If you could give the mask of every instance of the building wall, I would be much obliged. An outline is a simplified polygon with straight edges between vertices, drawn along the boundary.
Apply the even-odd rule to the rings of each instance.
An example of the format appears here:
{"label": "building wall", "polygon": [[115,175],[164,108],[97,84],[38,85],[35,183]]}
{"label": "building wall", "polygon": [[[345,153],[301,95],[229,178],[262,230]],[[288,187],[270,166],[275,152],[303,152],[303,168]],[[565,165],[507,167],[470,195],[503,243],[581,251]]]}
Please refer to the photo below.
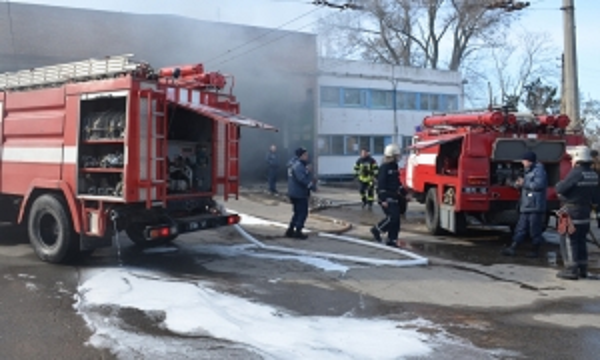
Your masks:
{"label": "building wall", "polygon": [[[135,54],[135,59],[147,61],[155,68],[180,64],[203,63],[207,71],[219,71],[236,76],[234,92],[241,104],[242,114],[281,128],[279,134],[251,129],[242,129],[241,154],[242,181],[266,180],[265,154],[271,144],[277,144],[284,159],[291,155],[298,146],[313,147],[317,84],[316,77],[318,60],[315,36],[310,34],[277,31],[261,28],[203,21],[168,15],[143,15],[10,3],[14,38],[11,34],[6,2],[0,2],[0,72],[10,71],[110,55]],[[252,41],[262,35],[259,41]],[[242,46],[239,50],[227,53]]]}
{"label": "building wall", "polygon": [[[379,160],[382,156],[385,145],[397,141],[402,148],[409,147],[416,127],[421,123],[424,117],[434,112],[442,112],[456,110],[462,107],[462,80],[459,72],[441,71],[426,69],[401,67],[352,61],[345,61],[329,59],[319,59],[319,104],[317,118],[318,126],[318,170],[320,178],[349,176],[361,148],[366,147],[370,149],[373,156]],[[396,139],[396,122],[398,129]]]}

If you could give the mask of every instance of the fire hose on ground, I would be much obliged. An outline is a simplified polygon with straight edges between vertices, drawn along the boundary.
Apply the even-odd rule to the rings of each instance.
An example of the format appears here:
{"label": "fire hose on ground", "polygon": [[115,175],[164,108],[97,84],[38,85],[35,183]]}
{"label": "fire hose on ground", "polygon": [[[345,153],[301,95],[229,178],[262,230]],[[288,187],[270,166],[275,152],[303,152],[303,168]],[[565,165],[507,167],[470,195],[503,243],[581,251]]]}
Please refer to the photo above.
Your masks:
{"label": "fire hose on ground", "polygon": [[[355,238],[327,233],[318,233],[318,236],[334,240],[350,243],[361,246],[369,247],[405,256],[411,259],[393,260],[379,259],[332,253],[298,249],[281,246],[266,245],[255,237],[246,231],[239,223],[233,226],[239,234],[246,240],[262,250],[305,256],[329,259],[332,260],[347,261],[362,264],[381,266],[393,266],[398,267],[421,266],[428,265],[428,259],[405,250],[391,247],[369,242]],[[223,213],[227,213],[226,209],[219,203],[219,210]],[[243,218],[243,213],[239,216]]]}

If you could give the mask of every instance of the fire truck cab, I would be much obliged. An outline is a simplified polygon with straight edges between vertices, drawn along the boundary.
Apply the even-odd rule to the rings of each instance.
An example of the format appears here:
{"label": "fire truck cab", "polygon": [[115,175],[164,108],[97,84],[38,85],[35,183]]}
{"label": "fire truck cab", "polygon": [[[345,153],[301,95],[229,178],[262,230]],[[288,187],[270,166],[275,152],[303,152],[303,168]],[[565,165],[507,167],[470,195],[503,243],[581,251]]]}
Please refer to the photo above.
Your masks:
{"label": "fire truck cab", "polygon": [[39,258],[47,262],[62,263],[92,252],[95,248],[111,246],[113,235],[124,230],[132,241],[141,246],[163,244],[183,233],[236,224],[240,216],[225,213],[212,198],[219,193],[226,199],[238,197],[240,127],[245,126],[277,131],[274,127],[239,115],[239,104],[231,91],[234,78],[212,72],[205,72],[202,64],[164,68],[156,71],[147,63],[133,61],[130,54],[0,74],[0,221],[23,225]]}
{"label": "fire truck cab", "polygon": [[521,156],[528,151],[536,153],[538,161],[544,165],[548,178],[548,216],[560,206],[553,186],[571,170],[568,148],[585,143],[582,134],[567,134],[565,130],[570,121],[567,116],[537,116],[509,111],[505,108],[468,113],[445,114],[426,117],[417,129],[404,166],[400,172],[401,180],[417,201],[425,205],[426,225],[430,233],[436,235],[446,232],[459,234],[465,231],[469,225],[516,226],[520,193],[513,182],[524,173]]}

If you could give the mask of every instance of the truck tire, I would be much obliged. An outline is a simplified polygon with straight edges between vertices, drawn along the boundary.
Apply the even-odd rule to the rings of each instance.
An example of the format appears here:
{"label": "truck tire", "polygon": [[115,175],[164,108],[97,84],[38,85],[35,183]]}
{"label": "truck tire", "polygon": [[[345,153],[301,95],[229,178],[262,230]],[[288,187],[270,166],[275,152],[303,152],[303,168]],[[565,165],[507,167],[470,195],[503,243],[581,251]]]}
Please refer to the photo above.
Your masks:
{"label": "truck tire", "polygon": [[173,241],[177,238],[177,235],[173,235],[167,238],[161,240],[151,241],[147,241],[144,237],[143,230],[146,224],[140,223],[133,223],[126,227],[125,231],[130,240],[137,246],[143,248],[162,246],[167,244]]}
{"label": "truck tire", "polygon": [[433,235],[440,235],[444,232],[440,225],[440,213],[439,202],[437,196],[437,188],[430,188],[427,193],[425,200],[425,215],[426,225],[429,232]]}
{"label": "truck tire", "polygon": [[28,223],[28,229],[29,239],[38,257],[43,261],[53,263],[67,263],[73,260],[79,254],[78,237],[73,227],[69,212],[65,204],[58,196],[51,194],[46,194],[36,198],[29,212]]}

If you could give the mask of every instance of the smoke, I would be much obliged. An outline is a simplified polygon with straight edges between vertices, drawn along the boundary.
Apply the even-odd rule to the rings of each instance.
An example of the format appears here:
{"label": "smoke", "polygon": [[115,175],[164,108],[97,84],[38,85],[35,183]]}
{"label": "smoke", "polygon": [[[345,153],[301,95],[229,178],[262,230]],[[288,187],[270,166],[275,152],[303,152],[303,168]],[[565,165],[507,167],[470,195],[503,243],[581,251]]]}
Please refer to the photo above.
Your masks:
{"label": "smoke", "polygon": [[[275,143],[280,151],[282,167],[298,145],[313,149],[314,128],[317,61],[316,39],[314,35],[276,31],[249,44],[268,29],[195,20],[171,15],[141,15],[11,3],[15,48],[13,53],[5,2],[0,7],[0,72],[28,68],[109,55],[133,53],[136,59],[148,61],[156,68],[187,63],[204,63],[207,71],[221,71],[235,76],[234,93],[240,102],[242,114],[278,127],[281,132],[275,133],[252,129],[242,129],[240,168],[243,182],[264,181],[266,173],[265,155],[270,145]],[[227,52],[231,49],[247,43],[240,51]],[[281,40],[274,40],[285,35]]]}

